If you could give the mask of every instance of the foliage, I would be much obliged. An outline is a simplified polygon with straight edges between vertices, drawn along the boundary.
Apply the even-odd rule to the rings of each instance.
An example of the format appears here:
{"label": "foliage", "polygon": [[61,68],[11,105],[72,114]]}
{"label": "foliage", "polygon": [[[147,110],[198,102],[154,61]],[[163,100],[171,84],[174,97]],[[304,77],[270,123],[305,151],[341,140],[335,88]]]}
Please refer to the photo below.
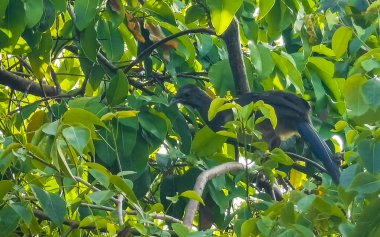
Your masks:
{"label": "foliage", "polygon": [[[0,7],[0,173],[0,236],[94,236],[101,235],[212,236],[379,236],[380,230],[380,119],[380,2],[376,0],[285,1],[275,0],[149,0],[145,1],[129,0],[2,0]],[[294,137],[283,143],[282,148],[268,151],[265,143],[245,139],[261,136],[254,126],[261,121],[249,116],[254,111],[260,111],[276,126],[277,121],[270,106],[258,102],[244,107],[225,102],[236,95],[227,51],[220,35],[227,29],[234,17],[238,20],[248,80],[252,91],[283,90],[294,92],[312,103],[314,126],[342,160],[342,173],[339,185],[333,184],[329,176],[320,172],[310,163],[291,159],[285,151],[313,159],[306,144]],[[196,111],[169,103],[178,88],[189,83],[205,87],[210,95],[224,97],[215,100],[209,112],[210,119],[224,109],[235,108],[236,120],[227,124],[227,130],[215,134],[199,120]],[[244,136],[244,145],[238,151],[250,165],[245,171],[219,175],[210,181],[202,197],[192,190],[200,172],[235,159],[235,149],[227,140]],[[207,219],[214,227],[197,231],[188,229],[181,223],[188,200],[198,200],[211,212]],[[277,201],[256,182],[263,172],[271,185],[282,187],[283,200]],[[199,214],[194,225],[207,223]],[[296,170],[296,163],[303,171]],[[249,145],[257,148],[253,152]]]}

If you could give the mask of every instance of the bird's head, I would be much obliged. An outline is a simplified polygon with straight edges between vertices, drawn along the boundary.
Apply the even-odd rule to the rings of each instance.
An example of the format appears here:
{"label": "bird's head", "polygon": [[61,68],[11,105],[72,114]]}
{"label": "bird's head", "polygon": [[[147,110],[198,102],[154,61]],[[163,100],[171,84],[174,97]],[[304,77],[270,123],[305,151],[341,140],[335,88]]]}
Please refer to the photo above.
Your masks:
{"label": "bird's head", "polygon": [[180,103],[186,105],[193,106],[191,107],[198,108],[204,106],[210,103],[211,103],[212,98],[208,95],[202,90],[196,86],[192,84],[190,84],[180,88],[177,93],[172,102],[173,103]]}

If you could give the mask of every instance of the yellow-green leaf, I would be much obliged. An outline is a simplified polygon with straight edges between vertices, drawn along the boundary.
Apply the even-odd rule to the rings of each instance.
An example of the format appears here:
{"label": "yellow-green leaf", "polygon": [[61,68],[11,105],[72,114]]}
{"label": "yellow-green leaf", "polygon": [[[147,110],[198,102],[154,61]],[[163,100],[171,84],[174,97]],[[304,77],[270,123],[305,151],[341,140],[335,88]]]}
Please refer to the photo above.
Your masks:
{"label": "yellow-green leaf", "polygon": [[260,0],[259,3],[259,14],[257,20],[259,21],[265,17],[270,11],[273,7],[275,3],[275,0]]}
{"label": "yellow-green leaf", "polygon": [[348,44],[352,37],[352,29],[346,26],[342,26],[338,29],[337,29],[332,38],[332,48],[335,53],[337,58],[341,58],[346,52],[348,47]]}
{"label": "yellow-green leaf", "polygon": [[244,0],[206,0],[207,4],[210,9],[211,13],[211,20],[217,34],[218,35],[220,35],[227,29],[231,22],[235,14],[242,4]]}
{"label": "yellow-green leaf", "polygon": [[195,200],[202,204],[202,205],[206,205],[205,204],[203,200],[196,192],[192,190],[187,190],[189,191],[186,191],[180,194],[180,196],[185,197],[190,199]]}

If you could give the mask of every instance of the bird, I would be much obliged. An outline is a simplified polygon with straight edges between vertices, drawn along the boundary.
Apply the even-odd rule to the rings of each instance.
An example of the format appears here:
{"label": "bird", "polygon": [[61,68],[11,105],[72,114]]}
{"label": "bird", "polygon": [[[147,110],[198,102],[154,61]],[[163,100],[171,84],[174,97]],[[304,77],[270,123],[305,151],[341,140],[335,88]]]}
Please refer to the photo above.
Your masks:
{"label": "bird", "polygon": [[[271,149],[279,146],[282,140],[286,139],[291,135],[296,134],[300,135],[303,140],[305,140],[313,154],[321,161],[327,172],[331,177],[334,183],[338,184],[340,175],[339,165],[333,161],[333,155],[327,144],[319,136],[313,127],[309,116],[310,110],[310,106],[307,101],[290,92],[280,91],[267,91],[263,92],[253,92],[242,94],[233,101],[241,106],[245,106],[253,102],[261,101],[272,106],[275,111],[277,118],[277,125],[274,129],[270,121],[266,120],[258,124],[256,128],[263,134],[262,139],[266,141]],[[180,88],[171,103],[178,103],[189,106],[197,110],[202,118],[209,127],[215,132],[222,130],[225,123],[234,120],[233,110],[226,110],[219,112],[210,122],[208,119],[208,112],[213,99],[204,91],[194,84],[189,84]]]}

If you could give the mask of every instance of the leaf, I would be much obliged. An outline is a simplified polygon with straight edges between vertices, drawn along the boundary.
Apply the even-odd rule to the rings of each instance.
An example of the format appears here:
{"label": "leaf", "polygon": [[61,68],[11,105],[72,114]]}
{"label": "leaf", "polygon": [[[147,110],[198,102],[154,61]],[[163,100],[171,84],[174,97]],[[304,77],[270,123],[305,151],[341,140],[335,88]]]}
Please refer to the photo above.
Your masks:
{"label": "leaf", "polygon": [[212,65],[210,68],[208,76],[209,76],[210,80],[214,86],[216,91],[219,96],[225,96],[227,93],[227,91],[231,91],[232,95],[236,95],[235,87],[234,85],[231,68],[228,60],[225,59],[218,62]]}
{"label": "leaf", "polygon": [[66,214],[66,203],[61,197],[56,194],[49,193],[35,185],[31,184],[30,186],[35,194],[35,195],[41,206],[44,211],[56,226],[61,226],[64,220],[64,218]]}
{"label": "leaf", "polygon": [[123,39],[119,30],[115,27],[113,27],[111,22],[104,20],[100,20],[98,21],[97,32],[97,38],[99,39],[101,46],[102,50],[104,51],[108,59],[112,61],[116,61],[120,59],[124,53],[124,44]]}
{"label": "leaf", "polygon": [[257,20],[259,21],[265,17],[269,12],[271,10],[275,3],[275,0],[260,0],[259,3],[259,14]]}
{"label": "leaf", "polygon": [[349,189],[347,190],[351,191],[355,191],[361,194],[372,194],[378,192],[380,189],[380,180],[379,180],[374,176],[371,174],[362,172],[358,174],[357,174],[354,179]]}
{"label": "leaf", "polygon": [[28,28],[31,28],[37,24],[41,18],[44,10],[43,0],[27,0],[24,2],[26,17],[26,23]]}
{"label": "leaf", "polygon": [[207,125],[200,130],[196,133],[192,143],[191,150],[191,152],[196,154],[200,156],[206,156],[214,154],[217,150],[219,150],[224,143],[227,139],[227,137],[224,137],[220,135],[215,134]]}
{"label": "leaf", "polygon": [[349,117],[354,117],[359,116],[364,114],[368,111],[369,107],[368,105],[361,94],[359,88],[361,88],[363,84],[365,84],[367,80],[363,75],[357,74],[352,76],[351,76],[345,81],[343,93],[348,110],[349,109],[347,113]]}
{"label": "leaf", "polygon": [[288,58],[283,55],[278,55],[277,53],[273,52],[272,51],[272,56],[277,66],[285,77],[291,81],[292,83],[296,88],[296,89],[302,93],[304,93],[304,88],[302,78],[300,73],[295,66]]}
{"label": "leaf", "polygon": [[364,162],[364,167],[371,173],[376,175],[376,174],[380,173],[380,140],[369,139],[365,139],[361,141],[360,141],[358,145],[358,150],[359,154],[363,160]]}
{"label": "leaf", "polygon": [[115,193],[109,190],[105,190],[103,191],[97,191],[90,194],[89,196],[93,202],[97,204],[97,205],[101,205],[112,199],[111,198],[115,195]]}
{"label": "leaf", "polygon": [[62,134],[69,145],[71,145],[78,153],[79,154],[83,154],[84,150],[86,147],[90,139],[90,132],[87,128],[81,127],[67,127],[62,130]]}
{"label": "leaf", "polygon": [[227,0],[206,0],[206,2],[211,12],[211,20],[214,27],[217,35],[221,35],[228,27],[233,19],[233,18],[235,14],[243,3],[243,0],[233,0],[235,1]]}
{"label": "leaf", "polygon": [[258,77],[264,79],[270,76],[271,72],[272,73],[275,66],[275,63],[273,59],[270,51],[268,48],[261,44],[257,44],[257,45],[253,42],[249,44],[249,48],[251,52],[250,56],[251,56],[252,63],[258,74]]}
{"label": "leaf", "polygon": [[0,211],[0,236],[9,236],[15,231],[18,226],[20,217],[19,216],[10,206],[3,206]]}
{"label": "leaf", "polygon": [[98,48],[97,39],[97,35],[94,24],[90,24],[89,26],[85,28],[83,32],[79,35],[80,45],[84,53],[87,57],[89,59],[93,62],[96,62]]}
{"label": "leaf", "polygon": [[294,164],[294,162],[282,149],[276,148],[271,151],[270,158],[281,164],[289,166]]}
{"label": "leaf", "polygon": [[340,132],[345,129],[348,125],[348,123],[346,121],[342,120],[338,121],[335,125],[335,130],[334,128],[333,132]]}
{"label": "leaf", "polygon": [[144,7],[145,8],[153,15],[157,16],[159,19],[165,22],[169,23],[173,25],[176,25],[176,23],[174,15],[170,7],[163,1],[151,0],[149,0],[145,2]]}
{"label": "leaf", "polygon": [[[0,27],[0,48],[10,53],[13,51],[14,47],[18,41],[25,28],[26,24],[24,5],[21,0],[13,0],[9,2],[9,3],[6,9],[5,15],[2,15],[1,14]],[[4,2],[6,6],[7,2]],[[2,2],[0,5],[4,4]],[[3,16],[5,16],[4,20]]]}
{"label": "leaf", "polygon": [[211,121],[216,115],[218,111],[218,110],[227,100],[223,98],[217,98],[213,100],[212,101],[210,105],[210,107],[208,111],[208,120]]}
{"label": "leaf", "polygon": [[112,106],[114,106],[124,102],[128,94],[129,83],[124,73],[120,68],[118,71],[117,69],[117,75],[112,78],[108,88],[107,91],[106,98],[107,96],[107,102]]}
{"label": "leaf", "polygon": [[10,206],[28,226],[30,226],[31,222],[32,222],[33,214],[30,207],[28,207],[26,203],[11,203]]}
{"label": "leaf", "polygon": [[178,223],[174,223],[171,225],[175,233],[180,237],[185,237],[189,236],[190,231],[185,225]]}
{"label": "leaf", "polygon": [[95,126],[93,125],[97,125],[102,127],[106,127],[104,123],[94,114],[86,110],[78,108],[71,108],[71,109],[65,112],[62,118],[62,122],[66,124],[72,125],[76,125],[76,123],[79,123],[85,126],[91,130],[91,132],[95,132]]}
{"label": "leaf", "polygon": [[0,200],[2,200],[7,193],[11,190],[12,190],[12,189],[15,184],[10,180],[1,180],[0,183],[0,188],[1,186],[0,193]]}
{"label": "leaf", "polygon": [[151,113],[147,112],[143,112],[139,113],[138,118],[139,122],[144,129],[162,142],[165,139],[168,129],[166,122],[161,118]]}
{"label": "leaf", "polygon": [[379,108],[380,104],[380,95],[379,97],[380,89],[380,80],[376,79],[369,79],[371,80],[367,80],[362,86],[360,92],[367,104],[375,111]]}
{"label": "leaf", "polygon": [[138,204],[138,200],[132,189],[127,183],[124,179],[119,176],[115,175],[112,175],[110,178],[110,182],[118,188],[127,196],[129,200],[136,204]]}
{"label": "leaf", "polygon": [[193,200],[197,201],[203,205],[205,205],[204,201],[203,200],[196,192],[192,190],[187,190],[189,191],[186,191],[180,194],[180,196],[188,198],[192,200]]}
{"label": "leaf", "polygon": [[74,4],[74,11],[76,19],[75,20],[75,24],[77,28],[81,31],[87,27],[94,19],[97,13],[97,9],[99,2],[99,0],[76,0]]}
{"label": "leaf", "polygon": [[347,50],[348,44],[352,37],[352,29],[346,26],[341,26],[340,28],[336,30],[332,38],[332,50],[334,51],[337,58],[341,58],[346,52]]}
{"label": "leaf", "polygon": [[193,5],[191,6],[186,10],[185,21],[186,24],[189,24],[195,21],[205,17],[207,16],[207,13],[206,13],[204,8],[201,6],[197,4],[198,5]]}

